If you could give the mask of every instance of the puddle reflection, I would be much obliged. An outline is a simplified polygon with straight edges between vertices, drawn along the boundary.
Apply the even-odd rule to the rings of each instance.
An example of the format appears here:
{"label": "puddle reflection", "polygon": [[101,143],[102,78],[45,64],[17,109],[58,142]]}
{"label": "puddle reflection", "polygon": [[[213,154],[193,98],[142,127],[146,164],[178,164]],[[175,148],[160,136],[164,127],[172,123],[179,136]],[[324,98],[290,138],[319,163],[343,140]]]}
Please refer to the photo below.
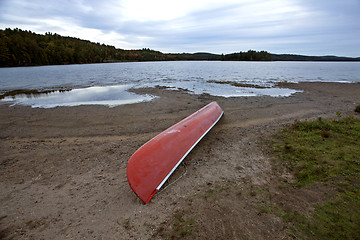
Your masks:
{"label": "puddle reflection", "polygon": [[155,96],[147,95],[140,95],[126,91],[132,86],[126,85],[118,85],[116,86],[112,86],[92,87],[80,89],[75,89],[70,91],[62,92],[58,91],[46,94],[32,95],[17,95],[13,97],[6,97],[0,101],[14,103],[10,106],[17,105],[23,105],[30,106],[34,108],[51,108],[59,106],[68,106],[91,105],[105,105],[111,107],[120,105],[137,103],[141,102],[150,101],[155,98]]}

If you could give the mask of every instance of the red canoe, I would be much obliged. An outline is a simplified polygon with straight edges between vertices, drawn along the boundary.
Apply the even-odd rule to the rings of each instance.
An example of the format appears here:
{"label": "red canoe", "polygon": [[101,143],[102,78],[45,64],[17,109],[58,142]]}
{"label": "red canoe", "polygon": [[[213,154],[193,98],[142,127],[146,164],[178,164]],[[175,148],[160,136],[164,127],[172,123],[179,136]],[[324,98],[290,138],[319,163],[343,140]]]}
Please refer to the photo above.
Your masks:
{"label": "red canoe", "polygon": [[127,170],[127,177],[129,184],[132,189],[145,204],[149,202],[178,166],[194,147],[218,121],[223,114],[221,107],[215,102],[210,103],[178,123],[172,126],[146,143],[136,151],[128,161]]}

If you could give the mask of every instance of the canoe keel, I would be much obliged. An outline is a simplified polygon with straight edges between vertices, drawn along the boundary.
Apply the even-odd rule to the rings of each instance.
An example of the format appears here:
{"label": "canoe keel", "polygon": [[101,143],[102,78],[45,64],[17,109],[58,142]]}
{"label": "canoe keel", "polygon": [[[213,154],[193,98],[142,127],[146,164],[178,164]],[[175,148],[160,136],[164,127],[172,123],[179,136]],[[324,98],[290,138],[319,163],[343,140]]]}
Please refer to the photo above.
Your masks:
{"label": "canoe keel", "polygon": [[146,205],[158,191],[183,160],[196,145],[219,120],[223,114],[221,107],[215,102],[211,103],[164,131],[146,143],[136,151],[128,161],[127,170],[127,176],[128,182],[131,188]]}

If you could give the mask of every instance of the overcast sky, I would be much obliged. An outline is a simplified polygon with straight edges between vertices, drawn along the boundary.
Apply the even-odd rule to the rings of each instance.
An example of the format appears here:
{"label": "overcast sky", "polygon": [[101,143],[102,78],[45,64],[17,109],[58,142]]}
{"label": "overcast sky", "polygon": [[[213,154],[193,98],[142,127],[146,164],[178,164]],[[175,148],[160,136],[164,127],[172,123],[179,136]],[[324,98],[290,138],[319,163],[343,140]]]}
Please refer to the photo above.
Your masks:
{"label": "overcast sky", "polygon": [[165,52],[196,52],[229,53],[250,50],[264,50],[274,53],[287,53],[311,55],[331,55],[360,57],[360,0],[101,0],[0,0],[0,28],[20,28],[24,30],[30,30],[40,34],[47,32],[57,33],[64,36],[70,36],[111,45],[118,48],[129,49],[149,48]]}

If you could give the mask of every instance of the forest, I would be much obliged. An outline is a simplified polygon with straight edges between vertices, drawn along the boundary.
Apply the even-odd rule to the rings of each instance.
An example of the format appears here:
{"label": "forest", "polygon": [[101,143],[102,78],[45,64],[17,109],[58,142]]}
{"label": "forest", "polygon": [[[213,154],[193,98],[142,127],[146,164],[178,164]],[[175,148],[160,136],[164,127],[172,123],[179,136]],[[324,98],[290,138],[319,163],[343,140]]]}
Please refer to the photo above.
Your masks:
{"label": "forest", "polygon": [[115,47],[98,43],[94,43],[89,41],[71,37],[64,37],[57,34],[47,33],[44,35],[37,34],[30,31],[24,31],[20,29],[16,29],[12,30],[8,28],[4,30],[0,30],[0,66],[23,66],[46,65],[76,64],[89,63],[99,63],[117,61],[137,61],[164,60],[162,52],[154,51],[149,49],[135,50],[128,50],[116,49]]}
{"label": "forest", "polygon": [[264,51],[260,52],[253,51],[243,52],[226,55],[222,55],[207,53],[196,53],[192,54],[186,53],[174,53],[166,54],[147,48],[136,50],[128,50],[120,49],[105,44],[95,43],[89,41],[71,37],[64,37],[54,33],[46,33],[45,35],[37,34],[33,32],[19,29],[12,29],[8,28],[4,30],[0,30],[0,66],[5,67],[25,66],[48,65],[76,64],[91,63],[99,63],[125,61],[170,61],[193,60],[245,60],[243,61],[271,60],[270,54]]}
{"label": "forest", "polygon": [[227,54],[197,53],[164,53],[146,48],[135,50],[129,50],[119,49],[112,46],[88,41],[72,37],[66,37],[53,33],[48,32],[45,35],[37,34],[33,32],[16,28],[14,29],[7,28],[4,30],[0,30],[0,67],[6,67],[52,65],[74,64],[97,63],[128,61],[171,61],[194,60],[241,61],[307,61],[315,60],[320,61],[334,61],[338,60],[345,61],[359,61],[360,59],[331,57],[313,57],[294,55],[278,55],[269,53],[265,51],[256,51],[250,50],[246,52],[242,52]]}

